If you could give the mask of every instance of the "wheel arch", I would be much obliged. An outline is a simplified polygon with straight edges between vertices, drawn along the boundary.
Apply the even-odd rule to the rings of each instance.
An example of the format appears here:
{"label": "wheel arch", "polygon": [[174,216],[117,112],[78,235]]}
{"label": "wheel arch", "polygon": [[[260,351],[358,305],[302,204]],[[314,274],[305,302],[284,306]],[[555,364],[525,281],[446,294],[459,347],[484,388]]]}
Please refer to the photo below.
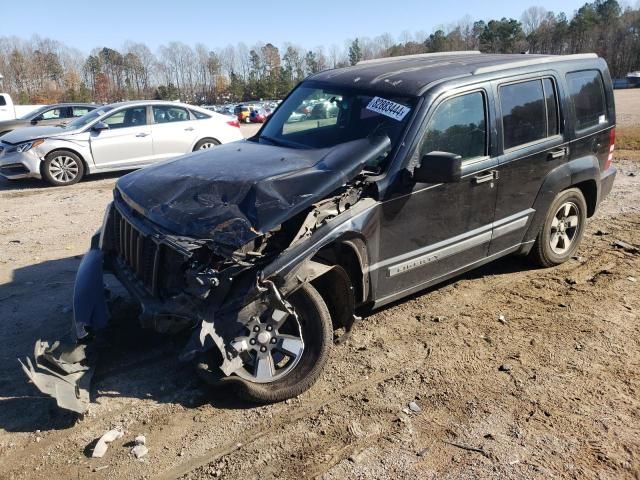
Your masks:
{"label": "wheel arch", "polygon": [[[83,163],[85,171],[85,175],[92,173],[90,166],[82,154],[81,154],[76,150],[72,148],[64,147],[56,147],[44,155],[44,159],[45,158],[54,153],[60,152],[64,152],[64,151],[72,153],[77,156]],[[41,173],[44,162],[41,162],[40,165]]]}
{"label": "wheel arch", "polygon": [[223,143],[218,139],[214,137],[210,136],[206,136],[201,138],[200,138],[193,143],[192,148],[192,152],[198,151],[196,149],[196,148],[200,142],[204,141],[205,140],[213,140],[219,144],[220,145]]}
{"label": "wheel arch", "polygon": [[525,246],[520,253],[528,253],[546,217],[548,209],[558,194],[570,188],[579,188],[585,197],[587,204],[587,217],[592,217],[597,209],[599,196],[599,186],[600,170],[598,161],[596,157],[590,155],[570,161],[559,166],[549,172],[542,183],[533,205],[533,208],[536,212],[523,239]]}
{"label": "wheel arch", "polygon": [[590,179],[572,185],[568,188],[578,188],[582,193],[585,198],[587,205],[587,216],[588,218],[592,217],[595,213],[597,208],[598,198],[598,186],[595,180]]}
{"label": "wheel arch", "polygon": [[335,328],[350,328],[357,308],[367,303],[370,298],[370,282],[368,270],[369,257],[364,239],[354,235],[346,235],[324,246],[312,256],[305,261],[293,276],[298,284],[309,282],[318,291],[327,305]]}

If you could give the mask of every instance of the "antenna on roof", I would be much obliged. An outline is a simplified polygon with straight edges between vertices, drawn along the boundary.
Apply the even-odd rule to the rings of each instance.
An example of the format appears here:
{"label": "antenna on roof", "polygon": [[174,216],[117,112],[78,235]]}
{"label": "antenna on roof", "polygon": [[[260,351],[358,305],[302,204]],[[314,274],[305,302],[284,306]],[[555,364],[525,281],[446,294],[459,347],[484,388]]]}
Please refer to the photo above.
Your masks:
{"label": "antenna on roof", "polygon": [[455,56],[466,55],[476,55],[482,53],[479,51],[448,51],[446,52],[439,52],[419,54],[406,55],[402,56],[386,57],[360,61],[355,65],[371,64],[376,63],[380,63],[399,60],[405,60],[425,58],[425,59],[437,57]]}

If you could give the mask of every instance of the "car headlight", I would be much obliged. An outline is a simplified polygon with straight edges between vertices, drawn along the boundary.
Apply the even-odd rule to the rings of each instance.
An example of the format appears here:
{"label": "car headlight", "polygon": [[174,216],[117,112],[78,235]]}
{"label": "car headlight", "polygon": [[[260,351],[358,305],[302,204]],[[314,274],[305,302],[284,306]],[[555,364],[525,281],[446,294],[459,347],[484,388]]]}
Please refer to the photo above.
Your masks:
{"label": "car headlight", "polygon": [[44,139],[38,139],[36,140],[19,144],[16,148],[16,151],[22,153],[26,152],[38,146],[44,142]]}

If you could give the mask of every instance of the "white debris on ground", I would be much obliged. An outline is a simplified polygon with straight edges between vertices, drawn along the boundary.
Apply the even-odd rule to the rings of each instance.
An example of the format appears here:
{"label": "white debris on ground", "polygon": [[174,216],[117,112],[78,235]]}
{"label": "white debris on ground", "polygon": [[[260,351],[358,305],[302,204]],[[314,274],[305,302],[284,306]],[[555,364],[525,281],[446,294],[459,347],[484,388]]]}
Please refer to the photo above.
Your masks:
{"label": "white debris on ground", "polygon": [[143,435],[138,435],[134,440],[135,445],[130,452],[137,458],[135,459],[140,459],[146,455],[149,451],[146,445],[146,437]]}
{"label": "white debris on ground", "polygon": [[93,450],[92,455],[93,458],[102,458],[106,453],[108,448],[108,444],[118,439],[122,438],[124,434],[120,428],[116,428],[109,431],[102,435],[96,444]]}

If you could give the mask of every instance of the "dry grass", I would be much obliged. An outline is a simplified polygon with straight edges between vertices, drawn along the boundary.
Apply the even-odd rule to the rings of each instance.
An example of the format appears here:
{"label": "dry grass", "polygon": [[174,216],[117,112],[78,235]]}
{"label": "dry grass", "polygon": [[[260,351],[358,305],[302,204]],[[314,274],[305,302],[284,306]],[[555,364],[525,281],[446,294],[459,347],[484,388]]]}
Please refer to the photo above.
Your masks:
{"label": "dry grass", "polygon": [[622,150],[617,148],[617,145],[614,155],[614,163],[616,159],[621,159],[630,160],[636,162],[640,162],[640,150]]}
{"label": "dry grass", "polygon": [[640,126],[634,126],[632,127],[618,127],[616,130],[616,150],[633,150],[640,151]]}

